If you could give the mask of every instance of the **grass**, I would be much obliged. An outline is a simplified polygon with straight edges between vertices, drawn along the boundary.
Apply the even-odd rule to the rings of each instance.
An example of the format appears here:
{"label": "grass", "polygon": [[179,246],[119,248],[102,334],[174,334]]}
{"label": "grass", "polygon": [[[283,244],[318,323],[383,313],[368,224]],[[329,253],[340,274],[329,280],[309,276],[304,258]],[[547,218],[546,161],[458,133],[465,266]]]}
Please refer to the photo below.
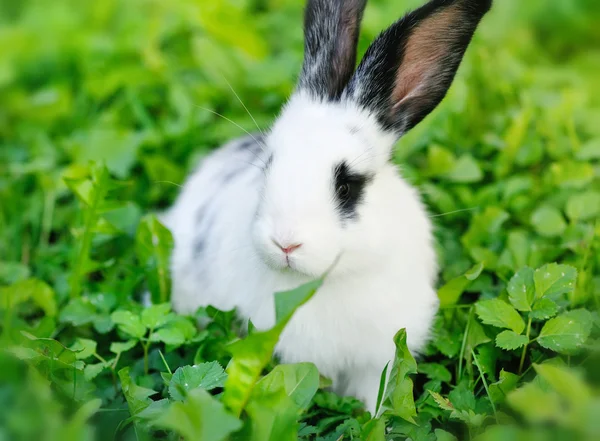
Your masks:
{"label": "grass", "polygon": [[[394,159],[422,193],[434,219],[441,266],[439,293],[442,305],[431,344],[416,364],[406,349],[403,331],[396,336],[397,358],[388,368],[395,381],[387,385],[377,417],[364,412],[359,401],[330,394],[312,364],[278,365],[270,356],[286,316],[273,330],[244,337],[233,312],[204,308],[193,317],[174,316],[168,305],[170,233],[149,213],[170,205],[186,175],[199,158],[227,140],[256,126],[237,94],[261,127],[266,128],[293,87],[302,58],[301,0],[150,1],[141,0],[89,2],[30,0],[0,3],[0,438],[32,440],[138,439],[251,440],[429,440],[598,439],[599,392],[600,212],[600,35],[600,6],[593,0],[555,2],[498,0],[471,46],[448,97],[426,121],[399,142]],[[377,33],[416,1],[372,0],[368,6],[359,47],[362,53]],[[280,297],[283,311],[290,311],[314,292],[314,284]],[[157,305],[144,311],[138,300],[147,287]]]}

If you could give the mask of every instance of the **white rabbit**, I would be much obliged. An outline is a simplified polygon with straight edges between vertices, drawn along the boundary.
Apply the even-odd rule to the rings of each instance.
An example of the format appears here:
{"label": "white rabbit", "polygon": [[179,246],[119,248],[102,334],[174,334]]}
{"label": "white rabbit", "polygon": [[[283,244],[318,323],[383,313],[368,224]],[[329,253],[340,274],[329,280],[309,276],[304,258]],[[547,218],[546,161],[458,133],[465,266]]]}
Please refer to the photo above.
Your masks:
{"label": "white rabbit", "polygon": [[274,292],[290,289],[322,275],[339,256],[339,260],[316,295],[296,312],[275,349],[283,362],[313,361],[323,375],[332,378],[335,391],[360,398],[374,411],[382,369],[394,356],[393,336],[401,328],[407,328],[409,349],[417,354],[426,344],[438,304],[435,288],[436,266],[431,223],[417,191],[402,179],[396,166],[390,160],[395,142],[439,104],[450,85],[478,22],[491,6],[491,0],[433,0],[393,24],[375,40],[354,72],[359,27],[366,0],[309,0],[305,12],[305,56],[298,87],[268,133],[231,142],[206,158],[186,183],[179,198],[163,219],[174,235],[175,247],[172,259],[173,290],[172,301],[176,312],[189,313],[209,304],[221,309],[236,308],[241,317],[250,319],[259,330],[274,326]]}

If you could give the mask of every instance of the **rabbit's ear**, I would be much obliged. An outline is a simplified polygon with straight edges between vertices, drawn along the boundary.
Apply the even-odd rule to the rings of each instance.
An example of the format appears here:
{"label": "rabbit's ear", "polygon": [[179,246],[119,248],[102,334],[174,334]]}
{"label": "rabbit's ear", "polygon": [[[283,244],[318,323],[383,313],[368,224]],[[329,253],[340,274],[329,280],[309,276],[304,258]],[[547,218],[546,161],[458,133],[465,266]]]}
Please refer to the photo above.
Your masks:
{"label": "rabbit's ear", "polygon": [[304,26],[304,60],[299,80],[299,88],[321,99],[332,100],[338,100],[354,71],[356,62],[356,48],[362,14],[367,0],[308,0],[305,11]]}
{"label": "rabbit's ear", "polygon": [[419,122],[435,108],[444,97],[453,79],[478,23],[491,6],[492,0],[432,0],[425,5],[402,18],[385,31],[372,43],[344,92],[344,97],[373,112],[386,130],[391,130],[399,136]]}

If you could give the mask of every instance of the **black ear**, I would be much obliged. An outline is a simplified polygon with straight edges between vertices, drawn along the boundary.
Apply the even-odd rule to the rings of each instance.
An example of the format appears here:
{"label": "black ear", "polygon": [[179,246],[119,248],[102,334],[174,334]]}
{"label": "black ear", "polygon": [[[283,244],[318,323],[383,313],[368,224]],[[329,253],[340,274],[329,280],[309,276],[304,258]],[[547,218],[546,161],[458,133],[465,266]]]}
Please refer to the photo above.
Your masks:
{"label": "black ear", "polygon": [[367,0],[309,0],[305,9],[304,30],[304,61],[299,81],[299,88],[305,90],[322,99],[333,100],[339,99],[351,76],[354,71],[356,62],[356,48],[362,14]]}
{"label": "black ear", "polygon": [[444,97],[453,79],[478,23],[491,6],[492,0],[432,0],[427,4],[403,17],[380,35],[370,46],[345,91],[345,97],[374,112],[384,128],[400,135],[418,123],[434,109]]}

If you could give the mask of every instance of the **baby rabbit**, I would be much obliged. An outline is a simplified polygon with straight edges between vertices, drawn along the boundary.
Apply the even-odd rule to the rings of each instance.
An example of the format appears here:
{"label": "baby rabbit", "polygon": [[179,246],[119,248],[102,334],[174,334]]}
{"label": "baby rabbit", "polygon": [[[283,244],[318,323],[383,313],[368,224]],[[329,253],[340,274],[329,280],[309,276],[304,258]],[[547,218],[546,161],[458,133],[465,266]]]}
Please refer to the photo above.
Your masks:
{"label": "baby rabbit", "polygon": [[178,199],[162,219],[174,235],[175,246],[172,260],[173,306],[179,313],[192,313],[200,306],[212,305],[225,310],[234,308],[260,330],[274,326],[274,292],[291,289],[320,276],[337,261],[325,282],[313,298],[296,312],[275,349],[283,362],[313,361],[323,375],[330,377],[336,392],[361,398],[371,412],[375,409],[381,371],[394,355],[393,335],[401,328],[407,328],[409,349],[417,354],[426,343],[437,309],[436,266],[431,223],[417,191],[401,177],[397,168],[390,160],[395,142],[433,110],[446,94],[478,23],[491,6],[491,0],[433,0],[394,23],[373,42],[355,71],[357,38],[366,0],[307,0],[304,24],[304,60],[297,88],[268,133],[235,140],[208,156],[188,179]]}

